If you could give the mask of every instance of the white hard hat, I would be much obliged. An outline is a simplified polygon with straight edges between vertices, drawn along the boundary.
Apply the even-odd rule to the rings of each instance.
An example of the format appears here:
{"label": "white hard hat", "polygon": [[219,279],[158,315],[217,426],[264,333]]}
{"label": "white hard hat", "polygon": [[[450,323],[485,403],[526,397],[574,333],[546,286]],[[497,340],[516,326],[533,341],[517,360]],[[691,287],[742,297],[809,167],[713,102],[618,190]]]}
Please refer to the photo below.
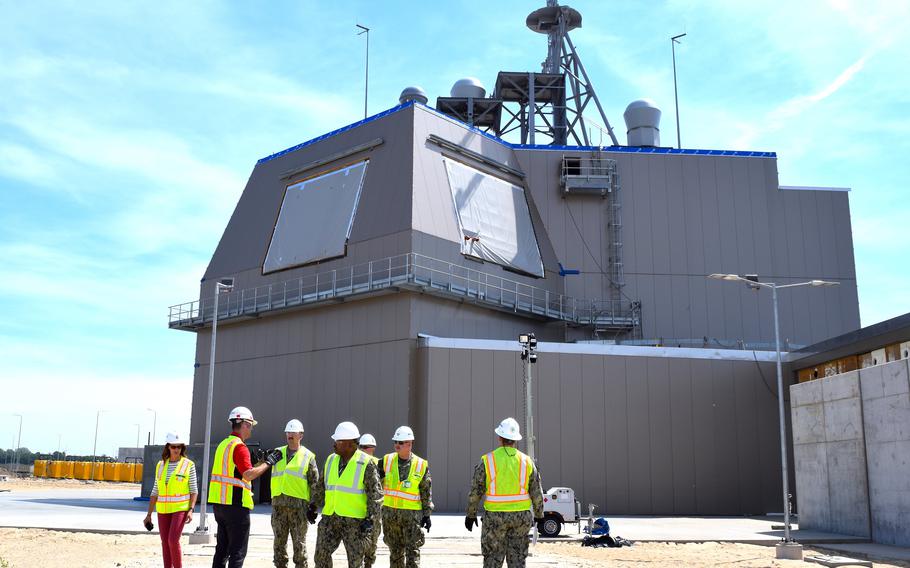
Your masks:
{"label": "white hard hat", "polygon": [[336,441],[343,440],[357,440],[360,438],[360,434],[359,430],[355,424],[349,421],[345,421],[338,424],[335,431],[332,436],[332,439]]}
{"label": "white hard hat", "polygon": [[291,419],[287,424],[285,428],[285,433],[303,433],[304,429],[302,424],[300,420],[296,419]]}
{"label": "white hard hat", "polygon": [[392,438],[393,441],[411,441],[415,440],[413,431],[410,427],[406,426],[401,426],[397,428]]}
{"label": "white hard hat", "polygon": [[361,436],[359,440],[359,446],[371,446],[375,447],[377,445],[375,437],[371,434],[367,433]]}
{"label": "white hard hat", "polygon": [[252,412],[246,407],[240,406],[233,409],[229,414],[228,421],[239,420],[243,420],[251,422],[254,426],[258,423],[253,417]]}
{"label": "white hard hat", "polygon": [[508,440],[517,441],[522,439],[518,422],[513,418],[510,417],[503,420],[495,430],[495,433],[499,436]]}
{"label": "white hard hat", "polygon": [[166,435],[166,444],[175,445],[186,445],[186,443],[182,436],[176,431],[169,431]]}

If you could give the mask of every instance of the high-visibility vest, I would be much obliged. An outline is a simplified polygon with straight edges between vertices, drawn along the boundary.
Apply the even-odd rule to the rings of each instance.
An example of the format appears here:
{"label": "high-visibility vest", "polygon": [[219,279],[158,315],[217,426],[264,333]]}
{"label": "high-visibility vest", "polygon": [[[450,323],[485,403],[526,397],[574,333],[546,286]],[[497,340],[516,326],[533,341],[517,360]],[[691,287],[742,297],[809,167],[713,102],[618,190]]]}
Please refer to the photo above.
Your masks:
{"label": "high-visibility vest", "polygon": [[156,468],[156,475],[158,490],[156,513],[166,514],[189,510],[190,496],[190,468],[194,463],[182,455],[169,479],[167,479],[168,461],[158,461]]}
{"label": "high-visibility vest", "polygon": [[314,459],[314,454],[301,445],[289,462],[287,460],[287,445],[279,448],[283,458],[272,467],[270,487],[272,497],[284,495],[310,501],[310,490],[307,480],[307,472]]}
{"label": "high-visibility vest", "polygon": [[530,457],[514,448],[501,447],[481,457],[486,473],[486,491],[484,505],[485,510],[509,512],[531,510],[531,502],[528,489],[531,476],[534,472],[534,465]]}
{"label": "high-visibility vest", "polygon": [[215,455],[209,487],[208,503],[228,505],[232,504],[234,488],[238,487],[242,489],[242,506],[249,509],[253,510],[252,489],[252,484],[241,477],[234,477],[235,466],[233,456],[234,447],[244,442],[238,437],[230,435],[218,445]]}
{"label": "high-visibility vest", "polygon": [[397,453],[391,453],[384,456],[383,461],[384,475],[384,494],[383,505],[394,509],[420,510],[422,508],[420,499],[419,486],[428,468],[428,461],[412,454],[408,473],[405,479],[399,479],[399,461]]}
{"label": "high-visibility vest", "polygon": [[367,515],[367,499],[364,484],[366,465],[372,457],[357,449],[346,465],[343,472],[339,475],[338,464],[341,458],[338,454],[333,453],[326,460],[324,477],[325,481],[325,504],[322,511],[323,515],[335,515],[352,518],[364,519]]}

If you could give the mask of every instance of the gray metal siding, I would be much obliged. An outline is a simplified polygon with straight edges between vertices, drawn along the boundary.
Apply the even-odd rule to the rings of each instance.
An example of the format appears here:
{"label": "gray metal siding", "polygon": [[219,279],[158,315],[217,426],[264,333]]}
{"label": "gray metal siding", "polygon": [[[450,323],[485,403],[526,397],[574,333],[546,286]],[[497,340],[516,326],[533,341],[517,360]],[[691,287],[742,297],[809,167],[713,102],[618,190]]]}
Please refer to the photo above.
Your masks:
{"label": "gray metal siding", "polygon": [[[563,485],[573,487],[582,503],[596,503],[601,514],[756,514],[780,510],[779,455],[771,451],[777,442],[776,429],[759,425],[776,424],[775,395],[760,384],[759,365],[766,376],[773,376],[773,364],[763,363],[554,353],[542,355],[535,371],[535,417],[538,459],[544,486]],[[444,511],[463,511],[472,469],[481,455],[495,445],[494,426],[504,417],[513,416],[523,423],[522,366],[516,352],[420,347],[427,398],[418,402],[428,409],[426,421],[427,453],[433,472],[437,508]]]}

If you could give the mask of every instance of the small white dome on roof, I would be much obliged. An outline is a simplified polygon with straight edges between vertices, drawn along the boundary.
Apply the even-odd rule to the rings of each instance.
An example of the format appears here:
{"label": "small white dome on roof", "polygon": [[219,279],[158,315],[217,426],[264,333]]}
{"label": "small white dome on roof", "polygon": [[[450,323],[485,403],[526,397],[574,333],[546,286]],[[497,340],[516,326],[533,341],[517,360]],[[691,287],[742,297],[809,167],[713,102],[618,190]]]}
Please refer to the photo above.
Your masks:
{"label": "small white dome on roof", "polygon": [[427,104],[428,100],[427,94],[423,88],[419,86],[409,86],[402,91],[399,98],[399,104],[404,104],[404,103],[412,100],[423,104]]}
{"label": "small white dome on roof", "polygon": [[472,77],[466,77],[456,81],[450,92],[450,97],[467,98],[484,98],[486,94],[486,89],[480,81],[479,79]]}

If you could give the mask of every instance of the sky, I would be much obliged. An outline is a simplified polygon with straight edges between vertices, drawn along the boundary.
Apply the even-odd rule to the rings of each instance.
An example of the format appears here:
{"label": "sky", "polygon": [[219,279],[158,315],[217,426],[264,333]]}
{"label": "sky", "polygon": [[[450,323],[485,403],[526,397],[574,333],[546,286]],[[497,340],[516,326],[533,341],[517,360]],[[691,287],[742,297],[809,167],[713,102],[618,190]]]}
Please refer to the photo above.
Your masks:
{"label": "sky", "polygon": [[[196,336],[167,328],[168,306],[198,298],[198,282],[257,159],[363,118],[365,37],[356,35],[355,22],[370,27],[369,114],[392,108],[405,85],[422,85],[434,102],[460,77],[476,76],[490,89],[499,70],[537,71],[546,54],[546,38],[525,28],[524,17],[545,2],[471,1],[417,5],[412,2],[27,2],[0,1],[0,310],[0,449],[15,445],[22,414],[21,445],[35,451],[91,454],[98,420],[98,454],[147,440],[154,424],[159,443],[167,430],[188,431]],[[862,325],[869,325],[910,311],[906,285],[910,264],[903,260],[910,241],[910,41],[910,2],[832,0],[747,2],[694,1],[636,2],[580,0],[571,3],[585,18],[572,37],[612,125],[623,133],[622,112],[631,100],[649,97],[663,110],[662,144],[676,143],[670,36],[687,33],[676,50],[682,147],[776,151],[781,184],[849,187]]]}

